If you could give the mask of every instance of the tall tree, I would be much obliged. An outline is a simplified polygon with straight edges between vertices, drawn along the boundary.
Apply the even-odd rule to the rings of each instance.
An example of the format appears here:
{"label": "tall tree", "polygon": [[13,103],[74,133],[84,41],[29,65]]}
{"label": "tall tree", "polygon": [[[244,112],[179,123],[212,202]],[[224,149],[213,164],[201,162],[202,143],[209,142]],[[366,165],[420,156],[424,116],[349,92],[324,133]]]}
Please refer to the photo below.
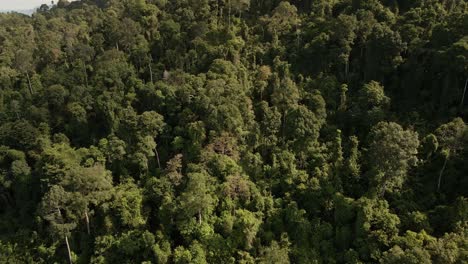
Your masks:
{"label": "tall tree", "polygon": [[417,133],[410,130],[404,130],[401,126],[396,123],[390,122],[380,122],[372,128],[369,137],[369,147],[367,155],[369,161],[372,186],[377,194],[381,197],[388,191],[390,192],[400,188],[406,180],[408,169],[412,166],[416,165],[419,142]]}
{"label": "tall tree", "polygon": [[441,186],[442,178],[448,161],[451,155],[455,155],[464,147],[464,143],[467,139],[467,127],[462,118],[455,118],[450,122],[441,126],[435,131],[435,135],[437,136],[437,140],[440,145],[441,149],[441,153],[444,160],[443,165],[439,173],[437,183],[437,191],[439,191]]}

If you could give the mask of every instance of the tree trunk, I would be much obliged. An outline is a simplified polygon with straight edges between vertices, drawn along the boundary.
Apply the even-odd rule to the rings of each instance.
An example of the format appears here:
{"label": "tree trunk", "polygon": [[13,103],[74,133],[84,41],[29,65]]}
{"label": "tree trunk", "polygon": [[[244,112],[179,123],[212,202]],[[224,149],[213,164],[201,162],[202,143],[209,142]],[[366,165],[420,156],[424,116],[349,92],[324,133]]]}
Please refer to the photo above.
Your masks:
{"label": "tree trunk", "polygon": [[201,210],[198,210],[198,217],[199,225],[201,225],[202,221],[202,219]]}
{"label": "tree trunk", "polygon": [[387,182],[385,182],[382,186],[381,190],[380,191],[379,196],[380,198],[383,197],[386,191],[387,186]]}
{"label": "tree trunk", "polygon": [[231,25],[231,4],[230,0],[228,2],[228,27],[230,31]]}
{"label": "tree trunk", "polygon": [[69,263],[72,264],[72,259],[70,247],[68,240],[68,238],[69,237],[65,236],[65,240],[67,248],[68,253]]}
{"label": "tree trunk", "polygon": [[299,32],[299,28],[296,24],[296,43],[297,47],[300,47],[301,41],[301,36]]}
{"label": "tree trunk", "polygon": [[85,213],[85,219],[87,227],[87,232],[89,236],[90,234],[90,226],[89,217],[87,211]]}
{"label": "tree trunk", "polygon": [[159,170],[160,168],[161,170],[160,157],[159,159],[159,154],[157,150],[157,148],[155,148],[155,152],[157,160]]}
{"label": "tree trunk", "polygon": [[88,87],[88,77],[86,69],[86,65],[84,61],[82,61],[83,70],[85,77],[85,86]]}
{"label": "tree trunk", "polygon": [[29,74],[27,71],[26,74],[27,77],[29,90],[31,95],[33,95],[33,91],[30,79]]}
{"label": "tree trunk", "polygon": [[390,182],[391,177],[387,174],[385,173],[383,176],[382,182],[383,182],[382,186],[378,195],[379,198],[383,197],[387,190],[388,184],[389,180]]}
{"label": "tree trunk", "polygon": [[460,105],[461,110],[463,108],[464,100],[467,88],[468,83],[468,79],[467,77],[465,84],[461,100]]}
{"label": "tree trunk", "polygon": [[153,75],[151,63],[152,63],[152,58],[150,55],[150,62],[148,64],[150,72],[150,80],[152,84],[154,83],[153,80]]}
{"label": "tree trunk", "polygon": [[150,81],[153,85],[154,82],[153,81],[153,74],[151,64],[151,62],[149,62],[148,67],[149,65],[150,75]]}
{"label": "tree trunk", "polygon": [[448,159],[448,154],[445,158],[444,163],[442,169],[441,169],[439,174],[437,188],[437,192],[439,192],[441,183],[442,176],[444,171],[445,170]]}
{"label": "tree trunk", "polygon": [[288,111],[286,110],[284,111],[283,112],[283,121],[281,125],[282,125],[281,128],[281,133],[283,139],[285,136],[286,122],[286,118],[288,114]]}
{"label": "tree trunk", "polygon": [[[223,19],[224,13],[224,7],[225,6],[219,8],[219,17],[221,21],[222,25],[224,23]],[[219,26],[219,21],[218,24]]]}

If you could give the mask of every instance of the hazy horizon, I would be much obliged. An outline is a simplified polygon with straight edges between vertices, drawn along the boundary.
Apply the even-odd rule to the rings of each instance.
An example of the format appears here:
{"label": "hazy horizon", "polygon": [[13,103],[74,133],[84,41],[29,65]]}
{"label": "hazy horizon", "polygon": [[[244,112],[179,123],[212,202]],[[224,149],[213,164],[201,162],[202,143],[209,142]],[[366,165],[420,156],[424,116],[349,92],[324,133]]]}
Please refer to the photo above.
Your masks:
{"label": "hazy horizon", "polygon": [[[0,0],[0,11],[6,12],[7,11],[25,11],[35,9],[39,7],[43,4],[47,4],[50,5],[52,1],[50,0]],[[53,1],[56,3],[59,1],[57,0]]]}
{"label": "hazy horizon", "polygon": [[43,4],[51,4],[51,1],[47,0],[0,0],[0,10],[5,11],[10,11],[27,10],[36,8]]}

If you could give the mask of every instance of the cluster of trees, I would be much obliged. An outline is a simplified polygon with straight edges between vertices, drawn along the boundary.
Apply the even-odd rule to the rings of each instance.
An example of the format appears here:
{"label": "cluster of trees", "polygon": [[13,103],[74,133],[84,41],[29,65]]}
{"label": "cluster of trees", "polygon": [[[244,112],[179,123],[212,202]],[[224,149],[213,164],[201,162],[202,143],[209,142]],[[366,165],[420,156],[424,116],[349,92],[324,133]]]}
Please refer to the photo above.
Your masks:
{"label": "cluster of trees", "polygon": [[468,259],[468,127],[465,122],[468,112],[468,3],[462,0],[140,0],[86,0],[70,2],[61,0],[54,6],[43,5],[31,17],[15,13],[0,14],[0,263],[392,263],[466,263]]}

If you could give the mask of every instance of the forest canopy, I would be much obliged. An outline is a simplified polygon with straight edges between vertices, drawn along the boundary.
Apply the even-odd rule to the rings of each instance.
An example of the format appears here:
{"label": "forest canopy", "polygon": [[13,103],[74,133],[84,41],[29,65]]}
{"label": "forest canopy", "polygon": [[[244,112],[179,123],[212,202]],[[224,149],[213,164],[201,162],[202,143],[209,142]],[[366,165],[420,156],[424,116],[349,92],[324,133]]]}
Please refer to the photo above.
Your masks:
{"label": "forest canopy", "polygon": [[464,0],[94,0],[72,1],[60,0],[54,5],[43,5],[30,16],[17,13],[0,13],[0,263],[306,263],[468,263],[468,125],[468,3]]}

